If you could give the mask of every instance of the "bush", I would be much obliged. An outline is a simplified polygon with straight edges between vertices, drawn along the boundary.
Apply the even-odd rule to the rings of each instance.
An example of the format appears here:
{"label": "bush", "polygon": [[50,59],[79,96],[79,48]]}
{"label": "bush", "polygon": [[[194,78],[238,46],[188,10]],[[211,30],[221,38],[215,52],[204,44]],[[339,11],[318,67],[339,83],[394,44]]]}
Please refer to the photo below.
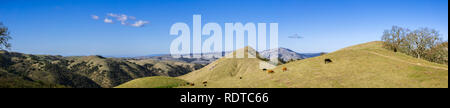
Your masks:
{"label": "bush", "polygon": [[430,61],[443,64],[447,64],[448,66],[448,42],[444,42],[442,43],[441,43],[433,47],[425,53],[427,54],[426,59]]}

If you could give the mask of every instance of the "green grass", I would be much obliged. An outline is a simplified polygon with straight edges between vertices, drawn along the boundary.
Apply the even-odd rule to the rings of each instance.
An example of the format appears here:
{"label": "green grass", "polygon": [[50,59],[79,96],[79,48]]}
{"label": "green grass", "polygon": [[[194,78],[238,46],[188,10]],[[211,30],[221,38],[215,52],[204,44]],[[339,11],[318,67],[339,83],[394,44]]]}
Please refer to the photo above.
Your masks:
{"label": "green grass", "polygon": [[[434,63],[408,56],[401,53],[395,53],[382,48],[382,43],[377,41],[353,46],[336,51],[322,56],[301,60],[278,66],[274,69],[275,73],[271,74],[258,69],[258,65],[261,60],[254,58],[232,59],[223,58],[216,61],[201,69],[179,77],[180,78],[198,84],[194,86],[182,86],[187,87],[201,88],[205,87],[218,88],[276,88],[280,87],[297,88],[420,88],[424,87],[439,88],[448,88],[448,66]],[[329,64],[324,64],[324,58],[330,58],[334,62]],[[288,71],[282,73],[282,67],[287,67]],[[208,81],[207,86],[201,85],[202,81]],[[240,76],[244,79],[239,79]]]}
{"label": "green grass", "polygon": [[120,85],[114,88],[172,88],[177,87],[181,85],[185,85],[187,82],[181,79],[170,77],[160,76],[157,76],[153,77],[148,77],[136,79]]}

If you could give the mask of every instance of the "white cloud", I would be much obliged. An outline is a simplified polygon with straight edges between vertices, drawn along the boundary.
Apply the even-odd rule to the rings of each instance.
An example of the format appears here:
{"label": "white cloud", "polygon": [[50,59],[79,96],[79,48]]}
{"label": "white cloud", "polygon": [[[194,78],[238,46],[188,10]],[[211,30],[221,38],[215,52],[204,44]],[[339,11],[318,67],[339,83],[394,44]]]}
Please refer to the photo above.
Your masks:
{"label": "white cloud", "polygon": [[128,16],[124,14],[123,14],[117,17],[118,22],[119,21],[123,22],[128,20]]}
{"label": "white cloud", "polygon": [[99,16],[95,15],[91,15],[91,18],[95,20],[98,20],[99,18]]}
{"label": "white cloud", "polygon": [[140,21],[136,21],[133,25],[132,23],[131,26],[136,27],[140,27],[145,26],[143,25],[150,23],[148,21],[138,20]]}
{"label": "white cloud", "polygon": [[118,21],[121,22],[122,25],[128,25],[129,23],[127,21],[129,18],[127,15],[123,14],[120,15],[112,13],[110,13],[106,15],[114,18]]}
{"label": "white cloud", "polygon": [[106,23],[113,23],[112,19],[105,18],[104,21]]}
{"label": "white cloud", "polygon": [[[133,16],[129,16],[125,14],[120,14],[108,13],[103,21],[105,23],[113,23],[115,21],[121,22],[119,23],[122,25],[137,27],[142,27],[147,24],[149,23],[149,21],[139,20],[137,20],[137,18]],[[91,15],[92,19],[98,20],[100,17],[95,15]],[[129,23],[130,21],[134,21],[134,23]]]}

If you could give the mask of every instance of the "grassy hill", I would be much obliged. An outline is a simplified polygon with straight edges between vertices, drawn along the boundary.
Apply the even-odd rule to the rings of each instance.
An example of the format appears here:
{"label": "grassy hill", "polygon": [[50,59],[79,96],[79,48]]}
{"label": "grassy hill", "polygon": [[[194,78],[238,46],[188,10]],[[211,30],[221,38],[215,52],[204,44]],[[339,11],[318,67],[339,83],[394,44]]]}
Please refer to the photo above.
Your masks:
{"label": "grassy hill", "polygon": [[[0,68],[1,72],[0,81],[0,88],[12,88],[16,85],[21,88],[33,87],[44,88],[52,87],[51,85],[63,85],[68,87],[83,88],[110,88],[138,78],[161,75],[164,76],[177,76],[182,75],[202,67],[204,65],[197,65],[189,63],[184,63],[165,61],[137,60],[131,60],[116,58],[107,58],[100,56],[79,56],[69,57],[46,55],[35,55],[18,53],[14,52],[0,51]],[[19,86],[23,83],[31,83],[38,86]],[[41,86],[38,84],[50,85],[51,86]]]}
{"label": "grassy hill", "polygon": [[[371,42],[349,47],[321,56],[292,62],[278,66],[274,69],[274,73],[270,74],[258,68],[258,63],[262,60],[255,58],[246,58],[238,59],[222,58],[208,65],[201,69],[179,77],[180,78],[196,84],[195,86],[183,86],[186,87],[210,87],[219,88],[226,87],[237,88],[241,87],[250,88],[263,88],[267,87],[272,88],[281,87],[304,88],[316,87],[327,88],[335,87],[342,88],[350,88],[355,87],[359,88],[374,87],[393,87],[397,88],[408,87],[439,87],[448,88],[448,66],[434,63],[419,59],[414,58],[401,53],[395,53],[384,49],[381,42]],[[331,59],[333,62],[329,64],[325,64],[323,60],[327,58]],[[207,86],[200,84],[204,81],[208,81]],[[282,68],[287,67],[287,71],[283,72]]]}
{"label": "grassy hill", "polygon": [[177,78],[171,77],[160,76],[157,76],[153,77],[149,77],[136,79],[120,85],[114,88],[170,88],[177,87],[181,85],[185,85],[187,82],[183,80]]}

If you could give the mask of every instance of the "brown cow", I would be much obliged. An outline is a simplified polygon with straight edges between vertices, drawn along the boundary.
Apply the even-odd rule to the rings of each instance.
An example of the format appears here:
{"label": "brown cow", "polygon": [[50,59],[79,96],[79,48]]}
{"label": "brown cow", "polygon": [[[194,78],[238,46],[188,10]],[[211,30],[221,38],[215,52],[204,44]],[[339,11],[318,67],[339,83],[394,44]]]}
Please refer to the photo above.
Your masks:
{"label": "brown cow", "polygon": [[207,81],[204,81],[201,83],[206,84],[207,84]]}
{"label": "brown cow", "polygon": [[192,86],[195,86],[195,84],[193,83],[189,84]]}
{"label": "brown cow", "polygon": [[287,69],[288,68],[284,67],[282,68],[283,72],[287,71]]}
{"label": "brown cow", "polygon": [[274,71],[272,70],[268,70],[268,73],[274,73]]}

